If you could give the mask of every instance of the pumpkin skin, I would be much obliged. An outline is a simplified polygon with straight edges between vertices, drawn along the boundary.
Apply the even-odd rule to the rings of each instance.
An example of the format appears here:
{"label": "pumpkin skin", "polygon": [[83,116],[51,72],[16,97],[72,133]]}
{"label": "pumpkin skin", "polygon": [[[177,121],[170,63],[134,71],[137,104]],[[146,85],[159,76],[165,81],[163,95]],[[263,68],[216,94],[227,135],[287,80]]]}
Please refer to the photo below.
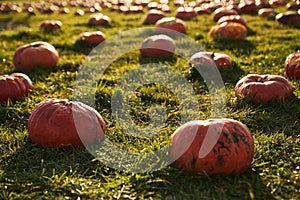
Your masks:
{"label": "pumpkin skin", "polygon": [[221,24],[225,22],[229,22],[228,23],[230,22],[239,23],[245,26],[246,27],[247,27],[247,23],[246,19],[239,15],[227,15],[229,16],[224,16],[220,18],[217,22],[217,25]]}
{"label": "pumpkin skin", "polygon": [[102,25],[109,24],[111,20],[108,16],[102,14],[102,13],[99,13],[91,15],[89,19],[88,24],[93,25]]}
{"label": "pumpkin skin", "polygon": [[218,68],[227,68],[231,67],[233,63],[231,58],[227,55],[222,53],[208,52],[199,52],[195,54],[190,58],[189,62],[192,67],[198,64],[204,64],[203,61],[204,61],[205,63],[206,59],[201,59],[204,57],[208,57],[206,58],[212,59],[212,60]]}
{"label": "pumpkin skin", "polygon": [[45,30],[50,30],[61,29],[62,25],[62,22],[58,20],[46,20],[42,22],[40,26],[40,29]]}
{"label": "pumpkin skin", "polygon": [[241,24],[240,23],[228,22],[223,22],[223,23],[213,26],[210,30],[208,34],[209,35],[215,38],[236,39],[241,39],[246,37],[247,33],[247,28]]}
{"label": "pumpkin skin", "polygon": [[180,19],[173,17],[165,17],[159,20],[155,23],[155,31],[158,33],[170,33],[166,30],[168,29],[182,33],[186,33],[186,26],[185,22]]}
{"label": "pumpkin skin", "polygon": [[176,11],[175,17],[183,20],[188,19],[190,19],[196,17],[198,15],[196,11],[195,12],[194,8],[190,7],[179,7]]}
{"label": "pumpkin skin", "polygon": [[[33,111],[28,122],[28,132],[32,141],[38,145],[44,147],[65,147],[70,145],[77,146],[84,146],[78,134],[79,131],[84,131],[84,136],[81,132],[85,145],[99,144],[104,138],[104,133],[106,129],[105,123],[100,114],[92,108],[80,102],[76,102],[65,99],[47,99],[38,104]],[[77,120],[73,120],[75,116]]]}
{"label": "pumpkin skin", "polygon": [[292,87],[290,83],[284,77],[277,75],[264,75],[252,74],[248,74],[248,75],[244,77],[238,81],[235,87],[235,91],[237,95],[239,98],[243,97],[247,97],[254,102],[260,104],[266,104],[274,100],[283,100],[292,95]]}
{"label": "pumpkin skin", "polygon": [[272,8],[262,8],[258,10],[258,16],[263,17],[268,17],[274,15],[276,15],[276,11]]}
{"label": "pumpkin skin", "polygon": [[300,14],[294,11],[287,11],[289,12],[281,13],[277,14],[275,18],[279,23],[284,24],[300,24]]}
{"label": "pumpkin skin", "polygon": [[9,99],[13,100],[21,97],[25,96],[31,92],[33,88],[32,82],[28,76],[22,73],[13,73],[10,75],[4,75],[0,76],[0,101],[6,101]]}
{"label": "pumpkin skin", "polygon": [[159,20],[167,16],[166,15],[166,14],[160,10],[153,9],[149,11],[146,16],[144,23],[149,24],[154,24]]}
{"label": "pumpkin skin", "polygon": [[166,35],[160,34],[158,35],[154,35],[149,37],[144,40],[143,40],[142,44],[140,48],[140,52],[142,56],[149,57],[158,57],[156,58],[163,57],[168,57],[173,55],[176,49],[176,45],[173,39]]}
{"label": "pumpkin skin", "polygon": [[90,44],[92,45],[96,45],[101,43],[101,42],[105,41],[106,37],[101,31],[97,31],[95,32],[85,32],[80,34],[81,40],[86,41]]}
{"label": "pumpkin skin", "polygon": [[176,130],[171,137],[169,156],[170,156],[171,160],[175,160],[175,164],[182,170],[204,173],[211,175],[216,174],[239,175],[245,172],[250,166],[254,156],[254,140],[252,135],[246,126],[240,122],[232,119],[223,118],[218,120],[214,119],[204,120],[196,120],[187,123]]}
{"label": "pumpkin skin", "polygon": [[300,79],[300,52],[296,52],[291,54],[286,58],[284,65],[285,70],[286,74],[289,78],[296,79],[296,80]]}
{"label": "pumpkin skin", "polygon": [[219,8],[214,11],[214,15],[213,17],[214,21],[218,21],[221,17],[226,16],[234,15],[238,15],[238,12],[236,10],[225,8],[227,7],[221,7]]}
{"label": "pumpkin skin", "polygon": [[59,55],[55,48],[50,44],[46,42],[41,41],[37,41],[29,44],[26,44],[18,48],[15,52],[13,58],[13,62],[15,66],[18,70],[28,70],[41,66],[47,68],[52,68],[56,66],[58,62],[59,58]]}

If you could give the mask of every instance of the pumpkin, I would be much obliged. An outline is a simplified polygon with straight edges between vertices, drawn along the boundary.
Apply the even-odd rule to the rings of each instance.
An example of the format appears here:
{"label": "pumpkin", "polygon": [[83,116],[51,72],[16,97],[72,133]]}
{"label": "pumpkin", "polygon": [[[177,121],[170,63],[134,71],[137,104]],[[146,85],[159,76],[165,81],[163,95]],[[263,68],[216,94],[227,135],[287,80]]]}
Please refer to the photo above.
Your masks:
{"label": "pumpkin", "polygon": [[284,77],[277,75],[264,75],[252,74],[248,74],[248,75],[244,77],[238,81],[235,87],[235,91],[237,95],[240,99],[242,97],[246,97],[250,100],[256,103],[260,104],[266,104],[274,100],[283,100],[292,95],[292,87],[290,83]]}
{"label": "pumpkin", "polygon": [[85,13],[85,11],[81,9],[76,9],[74,13],[74,16],[83,16]]}
{"label": "pumpkin", "polygon": [[28,123],[28,132],[31,140],[39,146],[48,147],[64,147],[70,145],[77,146],[99,144],[104,138],[104,134],[106,127],[104,120],[98,112],[92,108],[80,102],[71,101],[66,99],[47,99],[38,104],[31,113]]}
{"label": "pumpkin", "polygon": [[231,22],[224,22],[220,24],[218,24],[216,25],[211,28],[208,34],[209,35],[215,38],[236,39],[241,39],[246,37],[247,33],[247,28],[243,25],[239,23]]}
{"label": "pumpkin", "polygon": [[273,8],[262,8],[258,10],[258,16],[262,17],[266,17],[273,16],[277,13],[276,12]]}
{"label": "pumpkin", "polygon": [[142,56],[151,57],[168,57],[173,55],[176,49],[176,45],[173,39],[166,35],[160,34],[158,35],[154,35],[149,37],[144,40],[143,41],[140,48],[140,52]]}
{"label": "pumpkin", "polygon": [[197,16],[197,12],[195,11],[193,7],[180,7],[178,8],[177,8],[175,16],[177,18],[185,20],[183,19],[189,19],[193,18]]}
{"label": "pumpkin", "polygon": [[239,23],[245,26],[246,27],[247,27],[247,23],[246,19],[239,15],[227,15],[229,16],[224,16],[218,19],[220,20],[217,21],[217,25],[221,24],[225,22],[231,23],[229,22]]}
{"label": "pumpkin", "polygon": [[275,18],[279,23],[284,24],[300,24],[300,14],[294,11],[288,11],[284,13],[281,13],[277,14]]}
{"label": "pumpkin", "polygon": [[196,65],[202,64],[206,64],[202,62],[207,60],[205,59],[202,58],[205,57],[206,57],[212,60],[218,68],[224,68],[231,67],[232,65],[232,59],[227,55],[222,53],[208,52],[199,52],[195,54],[190,58],[189,62],[192,67]]}
{"label": "pumpkin", "polygon": [[160,19],[166,17],[166,14],[160,10],[159,10],[154,9],[150,10],[147,14],[144,22],[147,24],[154,24]]}
{"label": "pumpkin", "polygon": [[209,15],[211,12],[211,10],[206,8],[200,7],[195,7],[194,9],[198,16],[199,15]]}
{"label": "pumpkin", "polygon": [[50,30],[61,29],[62,25],[62,22],[58,20],[47,20],[43,21],[40,25],[40,29],[45,30]]}
{"label": "pumpkin", "polygon": [[222,118],[224,119],[195,120],[187,123],[180,127],[172,134],[170,144],[169,155],[171,160],[175,160],[175,164],[182,170],[204,173],[211,175],[214,174],[218,174],[239,175],[245,172],[250,166],[254,156],[254,140],[252,135],[246,126],[240,122],[232,119]]}
{"label": "pumpkin", "polygon": [[155,23],[155,29],[157,33],[168,33],[167,29],[169,29],[173,31],[176,31],[182,33],[186,33],[186,28],[187,30],[185,23],[180,19],[173,17],[165,17],[159,20]]}
{"label": "pumpkin", "polygon": [[102,25],[109,24],[111,20],[108,16],[102,14],[102,13],[99,13],[91,15],[89,19],[88,24],[93,25]]}
{"label": "pumpkin", "polygon": [[238,12],[236,10],[225,8],[227,7],[221,7],[217,9],[214,12],[214,13],[213,17],[214,21],[218,21],[221,17],[225,16],[234,15],[238,15]]}
{"label": "pumpkin", "polygon": [[105,37],[104,33],[100,32],[102,31],[97,31],[95,32],[84,32],[80,34],[80,36],[81,40],[86,41],[90,44],[92,45],[96,45],[101,43],[101,42],[105,41],[106,37]]}
{"label": "pumpkin", "polygon": [[50,44],[46,42],[41,41],[37,41],[29,44],[26,44],[18,48],[15,52],[13,58],[13,62],[15,66],[18,70],[29,70],[40,66],[48,68],[52,68],[56,66],[58,62],[59,58],[59,55],[55,48]]}
{"label": "pumpkin", "polygon": [[296,10],[296,11],[300,9],[300,1],[295,1],[297,2],[290,3],[289,2],[286,6],[288,10]]}
{"label": "pumpkin", "polygon": [[300,79],[300,52],[296,52],[287,56],[286,60],[285,61],[284,66],[286,74],[289,78],[298,79],[296,80]]}
{"label": "pumpkin", "polygon": [[59,13],[62,14],[68,14],[70,12],[69,8],[63,8],[59,10]]}
{"label": "pumpkin", "polygon": [[31,93],[33,86],[31,81],[30,78],[26,75],[22,73],[13,73],[10,75],[4,75],[0,76],[0,101],[6,101],[9,99],[13,100]]}
{"label": "pumpkin", "polygon": [[245,13],[257,13],[257,12],[260,8],[259,6],[255,4],[255,1],[251,1],[249,2],[245,1],[241,1],[238,6],[238,7],[240,11],[240,12]]}

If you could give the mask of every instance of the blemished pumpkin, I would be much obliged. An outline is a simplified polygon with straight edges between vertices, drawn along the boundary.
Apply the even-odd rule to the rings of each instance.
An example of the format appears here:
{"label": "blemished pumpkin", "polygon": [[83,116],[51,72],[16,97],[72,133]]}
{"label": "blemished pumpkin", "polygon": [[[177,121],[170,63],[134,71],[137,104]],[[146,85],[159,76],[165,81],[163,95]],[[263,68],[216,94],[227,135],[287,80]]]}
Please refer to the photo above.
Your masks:
{"label": "blemished pumpkin", "polygon": [[295,52],[289,55],[288,55],[285,61],[284,66],[287,77],[298,80],[299,78],[300,80],[300,52]]}
{"label": "blemished pumpkin", "polygon": [[71,145],[75,146],[90,145],[98,145],[102,142],[106,128],[105,122],[99,113],[94,109],[80,102],[71,101],[66,99],[47,99],[38,104],[32,112],[28,122],[28,132],[30,137],[33,142],[40,146],[47,147],[65,147]]}
{"label": "blemished pumpkin", "polygon": [[52,68],[56,66],[58,62],[59,58],[59,55],[55,47],[50,44],[46,42],[41,41],[37,41],[29,44],[26,44],[18,48],[17,49],[14,54],[13,59],[14,66],[19,70],[29,70],[38,67]]}
{"label": "blemished pumpkin", "polygon": [[167,57],[171,56],[175,53],[176,47],[176,45],[173,39],[166,35],[160,34],[159,35],[155,35],[148,37],[144,40],[143,41],[140,48],[140,52],[142,56],[149,57]]}
{"label": "blemished pumpkin", "polygon": [[176,165],[182,170],[196,172],[205,173],[210,175],[215,174],[240,175],[247,171],[250,166],[254,156],[254,139],[251,133],[243,123],[232,119],[222,118],[224,119],[219,119],[199,120],[191,121],[178,128],[171,136],[169,155],[171,160],[174,160]]}
{"label": "blemished pumpkin", "polygon": [[10,99],[13,100],[27,95],[32,92],[33,87],[32,83],[29,77],[26,75],[22,73],[13,73],[9,75],[4,75],[0,76],[0,101],[6,101]]}
{"label": "blemished pumpkin", "polygon": [[292,87],[288,80],[281,76],[277,75],[268,75],[248,74],[248,75],[239,80],[236,85],[235,88],[236,95],[239,97],[246,97],[250,100],[256,103],[261,104],[266,104],[274,100],[283,100],[292,95]]}

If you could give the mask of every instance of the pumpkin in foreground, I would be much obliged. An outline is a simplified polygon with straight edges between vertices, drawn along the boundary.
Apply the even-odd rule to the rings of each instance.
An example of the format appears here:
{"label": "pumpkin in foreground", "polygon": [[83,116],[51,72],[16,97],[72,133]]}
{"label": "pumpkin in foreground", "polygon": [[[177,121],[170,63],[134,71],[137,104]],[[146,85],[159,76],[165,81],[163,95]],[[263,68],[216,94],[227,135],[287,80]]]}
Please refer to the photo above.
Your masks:
{"label": "pumpkin in foreground", "polygon": [[0,76],[0,101],[6,101],[9,99],[13,100],[24,96],[30,93],[31,93],[33,86],[31,81],[30,78],[26,75],[22,73],[13,73],[9,75],[4,75]]}
{"label": "pumpkin in foreground", "polygon": [[98,112],[92,108],[82,103],[68,100],[66,99],[47,99],[38,104],[30,116],[28,123],[28,130],[31,140],[39,146],[48,147],[65,147],[69,145],[77,146],[88,145],[99,145],[104,138],[104,134],[106,127],[104,120]]}
{"label": "pumpkin in foreground", "polygon": [[55,47],[50,44],[46,42],[41,41],[37,41],[29,44],[26,44],[18,48],[17,49],[14,54],[13,59],[14,66],[19,70],[30,70],[37,67],[54,68],[57,64],[59,59],[59,55]]}
{"label": "pumpkin in foreground", "polygon": [[258,103],[266,104],[274,100],[283,100],[292,95],[292,87],[288,80],[281,76],[277,75],[264,75],[252,74],[248,74],[248,75],[244,77],[238,81],[235,87],[235,91],[238,97],[246,97],[253,101],[253,102]]}
{"label": "pumpkin in foreground", "polygon": [[169,156],[171,160],[175,160],[175,164],[181,169],[188,171],[201,172],[209,174],[218,174],[239,175],[245,172],[250,166],[254,156],[254,140],[252,135],[246,126],[240,122],[232,119],[222,118],[224,119],[219,119],[199,120],[191,121],[178,128],[171,137]]}

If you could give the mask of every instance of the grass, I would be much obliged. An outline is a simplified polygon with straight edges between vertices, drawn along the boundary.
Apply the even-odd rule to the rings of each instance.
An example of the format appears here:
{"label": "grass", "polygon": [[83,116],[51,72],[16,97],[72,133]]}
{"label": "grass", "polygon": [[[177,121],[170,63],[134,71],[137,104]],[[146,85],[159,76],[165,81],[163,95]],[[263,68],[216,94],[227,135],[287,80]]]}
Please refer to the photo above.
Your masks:
{"label": "grass", "polygon": [[[300,169],[300,126],[298,122],[300,118],[300,104],[299,100],[300,88],[299,81],[289,80],[293,86],[293,96],[283,102],[272,102],[267,105],[256,105],[237,99],[234,93],[234,86],[240,78],[250,73],[285,75],[283,64],[287,55],[299,49],[300,34],[299,27],[280,25],[272,19],[263,19],[253,15],[242,15],[248,20],[249,32],[245,40],[230,41],[226,40],[214,40],[206,35],[213,24],[212,16],[202,16],[186,21],[188,29],[187,35],[195,40],[208,51],[222,52],[231,56],[234,62],[233,68],[220,71],[226,88],[227,108],[227,117],[236,119],[246,124],[255,137],[255,157],[250,169],[244,174],[238,177],[219,175],[209,176],[204,174],[190,173],[178,170],[173,164],[157,171],[139,174],[119,171],[99,161],[83,148],[41,148],[32,143],[27,133],[27,123],[31,112],[38,103],[47,98],[73,98],[73,88],[78,70],[93,47],[77,42],[80,32],[100,30],[105,33],[108,38],[122,31],[144,26],[143,21],[144,14],[126,15],[104,9],[103,12],[112,18],[112,24],[104,27],[87,26],[88,14],[76,18],[72,14],[75,8],[71,8],[70,14],[64,15],[57,14],[29,16],[25,13],[11,14],[0,14],[0,74],[8,74],[16,71],[12,63],[13,53],[20,45],[39,40],[47,41],[56,47],[60,55],[59,65],[53,69],[37,69],[25,72],[33,80],[34,88],[32,94],[21,99],[0,104],[0,199],[300,199],[299,173]],[[175,94],[167,88],[158,84],[148,84],[137,88],[130,100],[130,114],[138,125],[147,125],[149,121],[149,109],[152,104],[161,105],[166,111],[167,121],[162,130],[154,138],[144,139],[124,135],[113,116],[111,109],[111,98],[114,93],[115,84],[128,72],[136,68],[140,63],[159,62],[171,66],[189,80],[195,91],[199,105],[198,119],[208,119],[211,115],[210,96],[201,79],[189,74],[190,69],[184,60],[176,56],[162,60],[141,58],[138,51],[132,51],[114,61],[100,80],[95,93],[95,107],[103,117],[108,127],[107,137],[119,147],[132,152],[149,152],[164,147],[169,141],[169,137],[180,124],[180,112],[178,101]],[[39,30],[39,23],[45,19],[59,19],[64,23],[61,31],[45,32]],[[277,8],[280,12],[285,8]]]}

